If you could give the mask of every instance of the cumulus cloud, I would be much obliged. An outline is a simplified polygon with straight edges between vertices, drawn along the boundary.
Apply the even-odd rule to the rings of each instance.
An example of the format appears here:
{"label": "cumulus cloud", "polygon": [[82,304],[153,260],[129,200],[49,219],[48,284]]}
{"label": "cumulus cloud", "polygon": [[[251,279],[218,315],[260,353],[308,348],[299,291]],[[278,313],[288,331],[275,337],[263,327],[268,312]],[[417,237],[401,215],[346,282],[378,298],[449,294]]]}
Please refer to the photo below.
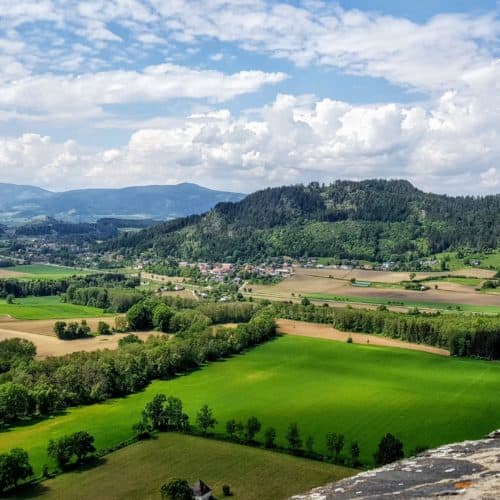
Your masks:
{"label": "cumulus cloud", "polygon": [[489,71],[469,76],[470,86],[467,90],[444,93],[429,106],[385,104],[381,105],[354,105],[329,99],[314,100],[309,96],[278,95],[273,103],[249,114],[234,115],[226,109],[191,114],[182,120],[178,119],[157,128],[147,128],[134,131],[125,147],[91,152],[72,142],[57,144],[49,138],[31,134],[0,141],[0,175],[13,182],[28,178],[51,187],[80,186],[125,185],[151,183],[172,183],[192,180],[212,187],[248,191],[268,185],[277,185],[316,180],[328,182],[338,178],[403,177],[430,191],[473,194],[495,192],[500,184],[498,166],[500,159],[500,132],[497,125],[500,94],[485,107],[480,89],[500,81],[500,67],[494,64]]}

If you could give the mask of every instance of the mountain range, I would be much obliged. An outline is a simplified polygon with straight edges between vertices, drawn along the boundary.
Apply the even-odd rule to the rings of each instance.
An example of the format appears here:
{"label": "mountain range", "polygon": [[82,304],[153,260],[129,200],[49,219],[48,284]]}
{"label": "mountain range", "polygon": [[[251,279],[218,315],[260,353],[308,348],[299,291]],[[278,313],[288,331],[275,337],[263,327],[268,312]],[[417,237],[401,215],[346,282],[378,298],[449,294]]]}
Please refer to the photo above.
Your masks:
{"label": "mountain range", "polygon": [[104,248],[121,251],[128,255],[136,255],[145,250],[153,248],[158,256],[181,258],[187,260],[230,261],[254,261],[278,256],[305,257],[333,257],[341,259],[360,259],[372,261],[399,261],[408,262],[443,251],[457,249],[478,250],[497,249],[500,245],[500,195],[481,197],[454,197],[423,192],[404,180],[376,180],[356,181],[337,181],[328,185],[316,183],[270,188],[250,194],[241,201],[220,203],[206,213],[177,219],[157,225],[134,234],[127,234],[106,243]]}
{"label": "mountain range", "polygon": [[54,192],[32,186],[0,183],[0,221],[9,224],[23,223],[39,216],[47,216],[70,222],[92,222],[104,217],[168,220],[173,218],[206,212],[219,202],[240,201],[245,195],[244,194],[212,190],[195,184],[187,183],[171,185],[138,186],[114,189],[83,189],[60,192]]}

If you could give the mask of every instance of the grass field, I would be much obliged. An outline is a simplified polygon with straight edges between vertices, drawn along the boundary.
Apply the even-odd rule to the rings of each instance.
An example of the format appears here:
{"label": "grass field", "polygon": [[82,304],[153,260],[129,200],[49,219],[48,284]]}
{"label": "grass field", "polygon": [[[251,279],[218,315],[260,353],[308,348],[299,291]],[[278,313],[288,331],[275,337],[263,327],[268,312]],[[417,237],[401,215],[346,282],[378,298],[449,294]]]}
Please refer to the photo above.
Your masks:
{"label": "grass field", "polygon": [[21,298],[15,299],[15,304],[7,304],[5,300],[0,300],[0,316],[10,316],[15,319],[26,320],[57,319],[78,318],[95,317],[104,316],[104,311],[98,308],[62,303],[59,296],[47,296],[43,297],[35,297]]}
{"label": "grass field", "polygon": [[466,304],[446,303],[442,302],[399,300],[395,301],[382,297],[378,297],[374,296],[370,297],[354,296],[318,293],[310,293],[303,296],[316,301],[331,301],[345,303],[356,303],[376,305],[395,305],[405,307],[412,307],[432,309],[460,311],[477,313],[500,314],[500,306]]}
{"label": "grass field", "polygon": [[500,250],[488,253],[478,253],[468,254],[463,258],[459,259],[456,252],[445,252],[432,257],[437,260],[441,260],[446,257],[447,259],[447,267],[452,271],[466,267],[470,269],[477,269],[477,267],[468,265],[464,263],[464,259],[471,259],[478,260],[480,263],[479,267],[484,269],[493,268],[500,269]]}
{"label": "grass field", "polygon": [[163,434],[154,440],[135,444],[104,457],[105,463],[92,469],[64,474],[20,493],[17,498],[41,497],[48,500],[66,498],[75,500],[92,498],[107,499],[160,499],[159,488],[164,482],[177,477],[185,478],[191,483],[200,478],[208,484],[217,498],[222,498],[222,485],[229,484],[236,500],[284,499],[293,494],[304,492],[313,487],[351,475],[357,471],[327,464],[229,443],[176,434]]}
{"label": "grass field", "polygon": [[33,264],[29,265],[19,265],[2,269],[1,273],[6,275],[7,278],[9,274],[16,275],[20,278],[57,278],[61,278],[76,275],[82,275],[87,274],[90,272],[79,269],[69,267],[38,264]]}
{"label": "grass field", "polygon": [[131,425],[139,420],[142,408],[157,392],[180,397],[193,421],[198,409],[206,403],[212,407],[219,422],[217,430],[222,432],[226,421],[231,418],[246,419],[255,414],[265,426],[273,425],[278,431],[278,442],[284,446],[286,429],[291,422],[297,422],[304,438],[310,434],[315,438],[315,450],[324,452],[324,437],[327,432],[345,433],[347,443],[356,439],[360,444],[362,460],[370,462],[380,438],[390,431],[403,440],[407,452],[420,445],[434,446],[470,438],[479,438],[500,425],[500,399],[497,394],[500,383],[500,363],[446,357],[406,350],[345,343],[291,336],[285,336],[226,361],[214,363],[193,373],[168,381],[155,381],[143,392],[101,404],[71,409],[66,414],[0,433],[0,452],[16,446],[26,448],[38,473],[47,461],[46,449],[49,439],[80,430],[86,430],[95,436],[98,449],[107,448],[131,437]]}

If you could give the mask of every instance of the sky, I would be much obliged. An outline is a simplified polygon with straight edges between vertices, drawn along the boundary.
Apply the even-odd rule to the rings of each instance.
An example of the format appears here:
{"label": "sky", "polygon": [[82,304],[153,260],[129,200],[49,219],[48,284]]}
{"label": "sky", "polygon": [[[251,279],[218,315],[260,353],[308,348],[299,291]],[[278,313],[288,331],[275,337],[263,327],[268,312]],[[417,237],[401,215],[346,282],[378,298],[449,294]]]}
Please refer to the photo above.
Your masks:
{"label": "sky", "polygon": [[390,0],[301,1],[241,0],[0,0],[0,182],[36,185],[53,190],[192,182],[213,188],[247,193],[264,187],[315,181],[329,183],[337,179],[404,178],[427,191],[451,194],[482,195],[500,193],[500,3],[494,0],[421,0],[413,2]]}

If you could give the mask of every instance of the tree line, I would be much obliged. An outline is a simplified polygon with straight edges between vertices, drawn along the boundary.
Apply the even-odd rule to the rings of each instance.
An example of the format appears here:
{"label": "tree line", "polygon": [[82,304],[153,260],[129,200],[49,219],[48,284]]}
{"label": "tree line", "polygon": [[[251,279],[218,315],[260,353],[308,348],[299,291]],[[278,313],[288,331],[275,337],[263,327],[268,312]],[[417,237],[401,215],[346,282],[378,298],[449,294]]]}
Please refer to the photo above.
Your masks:
{"label": "tree line", "polygon": [[288,319],[330,324],[335,328],[343,331],[378,334],[405,341],[425,344],[449,349],[452,355],[463,357],[478,357],[486,359],[500,359],[500,315],[493,316],[444,313],[422,313],[417,310],[413,310],[408,313],[391,312],[382,307],[376,310],[359,309],[296,304],[281,302],[273,305],[276,317],[280,317]]}
{"label": "tree line", "polygon": [[118,273],[96,273],[83,276],[73,276],[68,278],[54,279],[39,279],[21,280],[12,278],[4,279],[0,279],[0,297],[4,298],[11,295],[17,298],[21,298],[29,296],[49,296],[63,294],[67,292],[68,288],[77,289],[94,287],[119,288],[135,288],[139,283],[138,277],[131,277]]}
{"label": "tree line", "polygon": [[59,357],[52,357],[42,360],[29,360],[25,363],[11,364],[9,371],[3,373],[0,388],[0,422],[8,424],[37,415],[49,415],[63,408],[93,403],[139,391],[154,379],[167,379],[194,369],[208,362],[231,356],[275,337],[275,322],[268,309],[259,310],[248,322],[231,329],[220,327],[214,332],[211,327],[201,330],[191,330],[173,338],[165,336],[152,336],[143,342],[137,337],[131,342],[120,342],[119,349],[88,352],[77,352]]}

